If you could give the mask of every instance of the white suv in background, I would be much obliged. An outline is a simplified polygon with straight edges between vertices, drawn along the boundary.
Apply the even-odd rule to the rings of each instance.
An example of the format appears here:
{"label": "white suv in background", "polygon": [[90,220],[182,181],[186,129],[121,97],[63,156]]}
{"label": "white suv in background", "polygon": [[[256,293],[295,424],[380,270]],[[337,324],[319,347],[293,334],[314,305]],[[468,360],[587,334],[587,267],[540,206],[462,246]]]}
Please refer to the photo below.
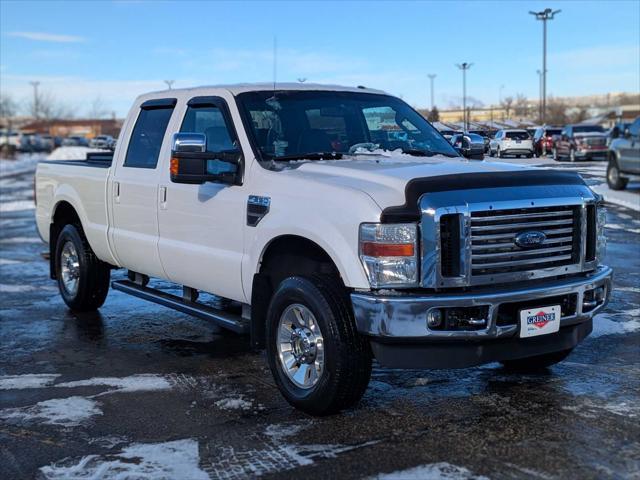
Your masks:
{"label": "white suv in background", "polygon": [[509,129],[507,130],[499,130],[491,141],[489,148],[489,154],[492,156],[496,155],[501,158],[503,158],[508,155],[514,155],[518,158],[524,155],[528,158],[533,157],[533,142],[531,137],[527,130],[521,129]]}

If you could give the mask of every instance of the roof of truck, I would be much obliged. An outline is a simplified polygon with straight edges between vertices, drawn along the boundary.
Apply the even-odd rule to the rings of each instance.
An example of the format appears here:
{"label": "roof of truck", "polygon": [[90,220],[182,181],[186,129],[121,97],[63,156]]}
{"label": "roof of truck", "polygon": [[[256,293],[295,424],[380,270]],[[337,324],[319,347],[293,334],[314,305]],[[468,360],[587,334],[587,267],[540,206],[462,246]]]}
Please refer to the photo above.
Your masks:
{"label": "roof of truck", "polygon": [[[217,89],[226,90],[235,95],[246,92],[257,91],[274,90],[274,82],[266,83],[244,83],[232,84],[210,85],[186,88],[156,91],[147,93],[140,97],[152,96],[155,97],[158,93],[183,92],[195,93],[204,90],[209,91]],[[315,91],[319,90],[332,91],[342,91],[387,94],[384,91],[360,86],[352,87],[346,86],[322,84],[293,82],[283,83],[277,82],[275,85],[275,90],[294,90]]]}

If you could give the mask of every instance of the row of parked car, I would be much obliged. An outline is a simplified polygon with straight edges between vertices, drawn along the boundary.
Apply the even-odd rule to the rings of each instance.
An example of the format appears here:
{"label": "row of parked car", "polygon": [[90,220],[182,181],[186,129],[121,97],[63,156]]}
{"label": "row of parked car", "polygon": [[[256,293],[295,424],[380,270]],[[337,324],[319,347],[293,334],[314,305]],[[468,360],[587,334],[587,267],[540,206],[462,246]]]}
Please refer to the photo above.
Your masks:
{"label": "row of parked car", "polygon": [[37,152],[49,152],[61,146],[82,146],[94,148],[114,149],[116,140],[111,135],[99,135],[90,139],[80,135],[72,135],[65,137],[42,134],[25,133],[11,130],[0,130],[0,152],[5,156],[10,156],[18,152],[30,153]]}
{"label": "row of parked car", "polygon": [[441,132],[461,154],[469,158],[480,159],[487,155],[503,158],[510,156],[531,158],[551,155],[556,162],[566,159],[572,162],[580,160],[608,160],[607,179],[610,188],[618,190],[626,188],[630,177],[640,175],[640,116],[631,123],[618,125],[607,131],[602,126],[581,124],[567,125],[563,127],[545,126],[532,129],[504,129],[493,132],[481,131],[460,132],[456,131],[445,131]]}

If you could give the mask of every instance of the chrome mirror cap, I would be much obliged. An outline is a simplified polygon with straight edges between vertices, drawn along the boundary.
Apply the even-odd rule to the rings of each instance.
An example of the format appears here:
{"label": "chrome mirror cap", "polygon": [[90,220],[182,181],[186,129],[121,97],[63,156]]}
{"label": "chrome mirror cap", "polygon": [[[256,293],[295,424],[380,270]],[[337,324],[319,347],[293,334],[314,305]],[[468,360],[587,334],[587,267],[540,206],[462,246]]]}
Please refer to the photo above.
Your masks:
{"label": "chrome mirror cap", "polygon": [[201,133],[192,133],[180,132],[173,134],[172,140],[172,151],[180,153],[194,152],[201,153],[205,152],[207,143],[206,135]]}

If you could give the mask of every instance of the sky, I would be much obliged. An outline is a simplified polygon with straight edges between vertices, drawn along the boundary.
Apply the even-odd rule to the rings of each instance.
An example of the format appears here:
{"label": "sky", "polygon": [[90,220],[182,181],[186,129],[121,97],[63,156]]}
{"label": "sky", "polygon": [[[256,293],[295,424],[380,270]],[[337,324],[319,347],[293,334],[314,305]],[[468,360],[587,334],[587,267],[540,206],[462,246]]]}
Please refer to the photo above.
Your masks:
{"label": "sky", "polygon": [[556,96],[567,96],[640,91],[640,1],[521,1],[299,2],[142,1],[138,0],[72,2],[0,0],[0,91],[24,105],[32,94],[31,81],[39,81],[41,90],[72,107],[77,117],[85,116],[95,102],[122,118],[136,95],[166,88],[164,80],[175,80],[174,88],[240,82],[273,81],[273,44],[277,38],[277,81],[305,81],[379,88],[400,96],[415,107],[430,107],[429,74],[435,74],[435,103],[442,110],[461,103],[463,77],[455,64],[473,62],[467,74],[467,96],[487,105],[507,96],[521,93],[530,98],[539,98],[538,70],[542,68],[542,24],[527,12],[550,8],[563,10],[548,25],[548,68],[547,93]]}

